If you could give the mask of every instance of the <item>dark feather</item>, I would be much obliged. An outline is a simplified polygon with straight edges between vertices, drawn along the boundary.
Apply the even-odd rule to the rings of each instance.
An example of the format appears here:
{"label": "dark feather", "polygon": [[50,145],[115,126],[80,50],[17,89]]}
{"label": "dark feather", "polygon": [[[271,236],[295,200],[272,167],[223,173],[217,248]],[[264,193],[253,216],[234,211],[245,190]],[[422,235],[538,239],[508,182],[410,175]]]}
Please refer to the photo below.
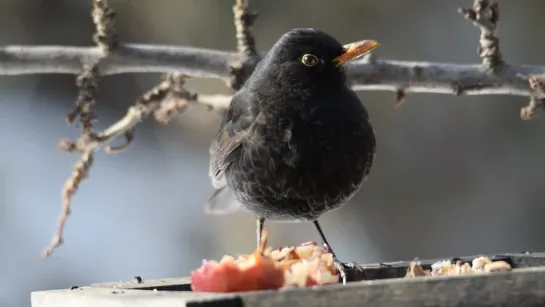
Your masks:
{"label": "dark feather", "polygon": [[232,100],[228,110],[225,114],[222,121],[218,132],[210,147],[210,156],[209,175],[212,181],[212,185],[217,189],[225,186],[225,173],[231,163],[239,157],[243,145],[248,135],[252,125],[259,117],[259,110],[250,103],[251,99],[251,93],[242,90],[235,95]]}

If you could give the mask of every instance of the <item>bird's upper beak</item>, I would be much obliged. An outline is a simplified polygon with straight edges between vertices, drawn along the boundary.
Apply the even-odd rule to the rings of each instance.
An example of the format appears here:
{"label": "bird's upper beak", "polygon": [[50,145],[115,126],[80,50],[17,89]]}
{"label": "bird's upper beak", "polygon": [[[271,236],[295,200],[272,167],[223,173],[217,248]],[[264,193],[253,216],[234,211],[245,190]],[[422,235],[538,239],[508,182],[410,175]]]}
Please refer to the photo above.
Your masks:
{"label": "bird's upper beak", "polygon": [[351,43],[343,46],[344,51],[345,52],[333,59],[333,62],[337,64],[337,66],[343,65],[348,62],[367,53],[381,45],[378,41],[370,40],[363,40],[357,42]]}

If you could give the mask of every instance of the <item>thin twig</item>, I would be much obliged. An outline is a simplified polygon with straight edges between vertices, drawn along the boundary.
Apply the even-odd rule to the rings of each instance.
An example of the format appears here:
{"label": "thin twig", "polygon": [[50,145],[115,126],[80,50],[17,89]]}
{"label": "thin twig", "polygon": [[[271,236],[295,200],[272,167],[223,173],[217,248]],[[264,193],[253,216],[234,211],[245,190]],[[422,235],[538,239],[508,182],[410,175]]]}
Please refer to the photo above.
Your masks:
{"label": "thin twig", "polygon": [[98,84],[100,76],[98,66],[100,62],[116,49],[119,43],[115,28],[115,12],[109,8],[106,0],[93,0],[93,7],[91,15],[95,24],[95,32],[93,39],[100,51],[100,56],[94,60],[91,64],[86,64],[78,77],[76,83],[79,89],[79,93],[76,103],[76,107],[67,117],[68,122],[71,123],[78,117],[82,126],[82,133],[76,144],[65,140],[61,141],[61,149],[70,152],[79,151],[81,155],[80,161],[75,164],[73,174],[65,183],[62,193],[62,209],[55,233],[49,246],[42,253],[43,258],[51,255],[53,251],[63,243],[63,231],[71,210],[71,198],[76,192],[81,182],[89,176],[89,172],[94,160],[94,147],[85,145],[96,141],[97,138],[93,131],[93,126],[92,122],[95,118],[92,112],[92,107],[95,102]]}
{"label": "thin twig", "polygon": [[[502,58],[499,45],[499,39],[494,33],[498,25],[500,12],[497,0],[474,0],[473,8],[459,8],[459,13],[463,15],[465,19],[472,21],[474,25],[480,28],[481,33],[478,50],[483,66],[491,70],[494,75],[498,76],[507,65]],[[538,111],[544,109],[545,99],[545,92],[543,86],[543,82],[535,75],[529,77],[521,71],[516,75],[522,80],[529,82],[530,96],[530,101],[527,106],[521,108],[520,112],[520,116],[523,120],[527,120],[536,115]]]}
{"label": "thin twig", "polygon": [[[122,135],[132,130],[136,125],[152,115],[160,122],[168,122],[168,119],[174,115],[174,112],[168,112],[172,107],[169,95],[170,90],[168,83],[164,82],[151,90],[140,98],[135,105],[129,108],[125,116],[102,132],[97,134],[98,138],[97,147],[101,146],[107,143],[117,136]],[[230,97],[218,95],[216,96],[202,96],[187,92],[187,98],[183,101],[176,102],[177,106],[183,105],[183,107],[176,110],[179,112],[185,110],[188,103],[197,103],[206,105],[212,108],[219,109],[226,108],[230,101]],[[115,148],[106,147],[107,151],[116,151]],[[180,97],[176,99],[182,100]],[[125,145],[120,147],[127,147]]]}
{"label": "thin twig", "polygon": [[236,31],[237,49],[239,53],[252,57],[257,55],[257,51],[255,45],[255,40],[250,30],[250,28],[253,24],[258,15],[257,13],[249,10],[248,5],[249,0],[236,0],[235,4],[233,7],[234,16],[234,20]]}
{"label": "thin twig", "polygon": [[166,74],[162,82],[144,94],[137,100],[136,104],[129,109],[124,118],[97,135],[101,144],[105,144],[116,136],[124,134],[126,142],[119,147],[105,146],[106,152],[119,152],[128,147],[134,136],[132,130],[134,126],[151,115],[159,122],[163,123],[167,123],[171,117],[186,110],[190,102],[197,102],[197,95],[188,91],[184,88],[186,77],[179,74]]}
{"label": "thin twig", "polygon": [[79,89],[78,96],[76,100],[76,106],[73,111],[68,114],[66,118],[68,123],[72,124],[76,118],[79,118],[82,128],[82,133],[87,134],[92,133],[92,121],[96,118],[92,113],[92,108],[95,102],[96,93],[99,81],[98,69],[96,65],[89,65],[91,66],[84,67],[82,72],[76,79],[76,84]]}
{"label": "thin twig", "polygon": [[250,29],[258,15],[257,13],[249,10],[248,4],[249,0],[235,0],[235,4],[233,8],[235,28],[236,32],[237,50],[240,57],[238,61],[229,64],[229,77],[226,81],[227,86],[233,89],[237,90],[241,88],[245,81],[250,75],[261,58],[256,49],[255,43],[255,39]]}
{"label": "thin twig", "polygon": [[86,63],[81,73],[78,77],[76,83],[79,89],[79,94],[76,103],[76,107],[67,117],[67,121],[71,124],[78,117],[82,125],[82,133],[92,133],[92,122],[95,118],[91,111],[94,103],[100,75],[98,69],[98,63],[105,58],[108,54],[116,49],[119,43],[115,28],[115,12],[109,8],[105,0],[94,0],[91,14],[95,25],[95,33],[93,36],[93,40],[100,50],[100,56],[94,59],[90,64]]}
{"label": "thin twig", "polygon": [[[527,89],[522,81],[526,79],[520,71],[517,72],[518,68],[511,66],[508,67],[502,58],[499,45],[499,39],[494,33],[497,27],[499,20],[499,6],[496,0],[474,0],[473,8],[459,8],[458,12],[463,15],[465,19],[472,21],[475,26],[480,28],[481,33],[478,51],[482,64],[487,70],[487,76],[489,79],[496,80],[496,85],[502,83],[502,79],[506,79],[504,69],[515,73],[514,83],[521,84],[523,88]],[[481,82],[469,82],[465,84],[462,82],[453,82],[452,85],[454,95],[468,94],[469,91],[483,89],[488,87]],[[396,101],[395,106],[398,107],[404,102],[408,91],[401,87],[396,90]],[[530,106],[521,110],[521,115],[524,119],[525,110],[529,108],[534,110],[536,98],[533,95]]]}
{"label": "thin twig", "polygon": [[93,36],[93,40],[95,43],[102,51],[105,55],[111,52],[115,52],[115,51],[119,44],[119,40],[115,25],[116,13],[108,5],[107,0],[94,0],[92,14],[93,21],[96,27],[96,32]]}
{"label": "thin twig", "polygon": [[92,150],[88,150],[83,153],[79,162],[75,164],[72,175],[69,180],[67,180],[63,189],[62,198],[62,210],[60,215],[55,233],[49,246],[42,253],[42,257],[49,257],[53,252],[57,248],[63,243],[64,239],[63,240],[64,227],[71,212],[71,199],[77,190],[79,185],[88,175],[94,160],[94,153]]}
{"label": "thin twig", "polygon": [[[65,139],[61,140],[59,147],[65,151],[78,153],[82,154],[80,161],[74,167],[74,171],[70,179],[66,182],[63,192],[63,208],[54,237],[49,247],[43,253],[44,257],[50,256],[54,249],[60,246],[63,242],[63,234],[64,226],[70,213],[70,202],[80,183],[89,176],[89,171],[92,165],[95,151],[103,147],[108,152],[118,152],[128,147],[133,136],[132,129],[137,124],[153,114],[157,120],[168,121],[168,117],[174,115],[184,109],[189,102],[196,102],[198,96],[183,89],[185,77],[169,75],[162,83],[139,98],[134,106],[128,109],[127,114],[120,120],[101,132],[88,135],[83,135],[75,141]],[[224,107],[230,101],[223,96],[203,96],[204,104],[215,108]],[[107,144],[117,136],[125,136],[127,142],[117,147],[112,147]],[[173,111],[173,100],[175,100],[175,111]],[[184,107],[179,108],[182,104]]]}
{"label": "thin twig", "polygon": [[480,28],[481,32],[478,51],[479,55],[484,66],[490,69],[495,70],[500,67],[503,63],[502,57],[499,46],[499,38],[493,33],[496,29],[499,18],[499,6],[496,0],[474,0],[474,4],[472,8],[459,8],[459,13],[463,15],[465,19],[472,21],[474,25]]}
{"label": "thin twig", "polygon": [[164,124],[168,123],[171,118],[177,114],[184,112],[189,106],[188,102],[197,100],[197,95],[186,90],[184,87],[187,77],[181,74],[174,73],[166,76],[170,84],[169,93],[163,100],[160,106],[154,113],[154,118],[159,122]]}
{"label": "thin twig", "polygon": [[522,108],[520,115],[523,120],[528,120],[535,116],[539,111],[545,109],[545,83],[537,78],[536,76],[532,76],[529,80],[529,86],[536,91],[536,94],[531,97],[528,105]]}

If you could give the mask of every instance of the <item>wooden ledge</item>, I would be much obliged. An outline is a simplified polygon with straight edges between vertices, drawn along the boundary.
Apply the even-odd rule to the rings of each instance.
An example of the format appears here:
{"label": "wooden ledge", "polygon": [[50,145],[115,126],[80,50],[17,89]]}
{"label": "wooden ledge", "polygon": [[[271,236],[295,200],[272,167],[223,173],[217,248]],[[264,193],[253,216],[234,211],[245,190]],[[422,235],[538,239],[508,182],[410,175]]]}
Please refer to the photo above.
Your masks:
{"label": "wooden ledge", "polygon": [[[268,307],[279,306],[284,307],[313,306],[322,307],[371,306],[389,307],[394,306],[408,306],[412,307],[425,306],[514,306],[518,307],[535,306],[545,306],[545,253],[528,254],[499,254],[489,258],[508,261],[514,268],[511,272],[504,272],[456,276],[444,276],[409,278],[399,278],[402,276],[391,276],[401,272],[405,273],[408,262],[400,262],[372,265],[352,266],[353,277],[370,278],[374,279],[351,282],[345,286],[337,285],[297,289],[293,288],[276,291],[266,291],[222,294],[197,293],[189,291],[189,278],[171,278],[167,279],[95,284],[71,289],[33,292],[31,295],[32,307],[89,307],[94,306],[109,307],[118,306],[147,307],[213,307]],[[432,260],[421,261],[424,267],[434,262]],[[465,261],[476,257],[463,257],[461,261]]]}

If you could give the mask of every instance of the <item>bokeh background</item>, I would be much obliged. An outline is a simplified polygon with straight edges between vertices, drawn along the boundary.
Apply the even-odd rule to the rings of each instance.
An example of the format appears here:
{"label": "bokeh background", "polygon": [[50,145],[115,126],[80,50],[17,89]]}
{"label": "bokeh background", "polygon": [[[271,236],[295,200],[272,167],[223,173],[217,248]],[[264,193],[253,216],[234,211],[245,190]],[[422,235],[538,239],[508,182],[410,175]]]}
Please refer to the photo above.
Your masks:
{"label": "bokeh background", "polygon": [[[165,126],[149,121],[138,126],[134,143],[129,150],[117,155],[98,154],[90,176],[73,200],[73,214],[66,228],[65,244],[49,259],[40,259],[40,252],[50,241],[60,208],[60,190],[78,158],[55,149],[60,137],[77,137],[79,130],[66,124],[63,117],[72,109],[77,92],[72,75],[0,76],[0,306],[29,307],[30,291],[65,288],[69,286],[129,279],[138,274],[145,279],[186,276],[205,259],[219,259],[222,255],[251,251],[255,245],[255,222],[251,215],[206,216],[201,208],[212,191],[207,174],[208,146],[219,124],[219,115],[197,105]],[[545,250],[545,198],[543,165],[545,117],[522,122],[518,112],[528,99],[508,96],[458,97],[429,94],[412,94],[401,108],[393,109],[393,92],[361,92],[378,136],[377,160],[369,180],[350,204],[321,218],[322,226],[341,259],[363,263],[493,253]],[[267,50],[281,34],[294,27],[313,27],[325,30],[344,42],[370,38],[383,42],[375,55],[389,59],[470,63],[478,61],[476,51],[479,31],[455,12],[459,6],[472,6],[472,0],[444,1],[425,0],[341,1],[315,0],[253,0],[250,5],[261,14],[254,27],[259,49]],[[109,0],[118,13],[117,28],[123,42],[188,45],[233,51],[235,45],[231,0]],[[1,0],[0,5],[0,45],[91,45],[90,0]],[[545,1],[501,1],[500,31],[502,53],[513,64],[545,64],[545,42],[535,31],[544,25]],[[137,97],[159,81],[159,75],[127,74],[102,78],[95,113],[100,117],[96,127],[103,128],[120,118]],[[272,245],[284,245],[320,239],[311,224],[269,224]],[[192,79],[188,87],[206,94],[230,93],[221,80]]]}

